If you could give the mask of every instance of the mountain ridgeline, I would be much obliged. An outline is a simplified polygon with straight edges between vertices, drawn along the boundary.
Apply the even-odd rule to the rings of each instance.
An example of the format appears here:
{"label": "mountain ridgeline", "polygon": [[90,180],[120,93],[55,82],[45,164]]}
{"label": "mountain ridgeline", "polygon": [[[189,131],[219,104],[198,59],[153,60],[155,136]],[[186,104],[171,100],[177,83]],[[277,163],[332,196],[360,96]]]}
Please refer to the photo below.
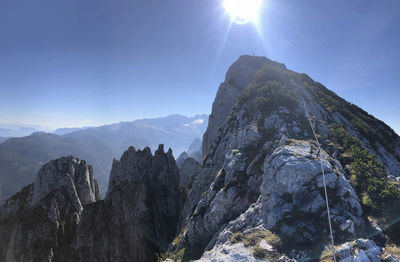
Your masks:
{"label": "mountain ridgeline", "polygon": [[[325,184],[327,192],[337,259],[347,261],[397,261],[400,253],[400,190],[400,138],[391,128],[356,106],[344,100],[318,82],[305,75],[288,70],[284,65],[262,57],[242,56],[230,67],[214,101],[206,132],[203,137],[201,162],[192,149],[175,162],[171,149],[165,152],[162,145],[152,154],[149,147],[137,151],[133,146],[124,152],[120,160],[113,161],[106,197],[102,201],[92,169],[85,161],[72,157],[63,158],[48,163],[41,168],[34,183],[26,187],[7,201],[0,209],[0,261],[94,261],[98,262],[123,261],[331,261],[328,216],[325,199]],[[319,150],[311,124],[321,145]],[[198,147],[199,141],[195,141],[192,148]]]}
{"label": "mountain ridgeline", "polygon": [[33,182],[40,167],[51,160],[64,156],[72,155],[88,161],[93,167],[94,173],[101,189],[105,192],[108,185],[108,180],[113,158],[119,158],[128,147],[133,145],[137,148],[149,147],[155,151],[160,143],[174,149],[176,155],[187,149],[191,143],[202,136],[207,126],[207,115],[197,115],[193,117],[188,117],[177,115],[172,115],[163,118],[145,119],[97,127],[78,129],[59,129],[54,134],[42,132],[36,132],[29,136],[18,138],[11,138],[0,144],[0,204],[23,187]]}

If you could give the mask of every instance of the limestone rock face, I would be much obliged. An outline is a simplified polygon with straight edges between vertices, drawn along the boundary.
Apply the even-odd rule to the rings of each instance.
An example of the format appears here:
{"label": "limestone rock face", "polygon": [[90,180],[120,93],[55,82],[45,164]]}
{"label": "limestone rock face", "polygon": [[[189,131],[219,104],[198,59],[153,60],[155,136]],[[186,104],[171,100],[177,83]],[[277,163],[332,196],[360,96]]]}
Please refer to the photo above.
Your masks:
{"label": "limestone rock face", "polygon": [[94,202],[100,198],[99,190],[97,182],[94,181],[92,167],[88,165],[85,161],[71,157],[68,157],[53,161],[46,165],[40,170],[34,183],[33,205],[37,204],[42,198],[54,190],[58,190],[63,191],[74,204],[78,210],[82,211],[83,206]]}
{"label": "limestone rock face", "polygon": [[213,261],[213,262],[236,261],[241,261],[256,262],[257,260],[252,254],[252,252],[250,248],[246,248],[243,244],[237,243],[239,244],[223,245],[218,247],[214,250],[205,253],[203,257],[196,261],[202,262]]}
{"label": "limestone rock face", "polygon": [[[316,232],[323,232],[327,217],[323,187],[323,180],[320,160],[315,158],[316,150],[307,142],[297,142],[293,144],[281,146],[265,159],[263,166],[263,182],[260,189],[261,195],[260,201],[264,207],[266,212],[263,218],[268,228],[276,227],[282,219],[287,220],[283,226],[277,230],[283,236],[289,237],[292,241],[305,242],[318,237]],[[354,234],[354,226],[361,226],[362,220],[362,210],[355,192],[346,179],[341,165],[328,156],[325,152],[321,150],[320,155],[328,189],[331,196],[330,202],[333,224],[338,232],[348,230],[350,234]],[[290,218],[302,212],[310,215],[306,218],[296,217],[292,222]],[[321,218],[321,224],[317,224]],[[314,221],[309,220],[314,217]]]}
{"label": "limestone rock face", "polygon": [[170,149],[166,154],[161,144],[159,148],[152,156],[149,147],[138,151],[132,147],[123,154],[120,161],[114,161],[110,177],[109,188],[105,200],[94,204],[84,210],[77,232],[77,238],[75,247],[77,252],[80,256],[79,261],[154,261],[156,252],[164,252],[177,233],[178,220],[182,203],[179,188],[179,172]]}
{"label": "limestone rock face", "polygon": [[153,156],[149,148],[139,151],[132,147],[123,154],[120,161],[114,160],[110,178],[109,188],[104,200],[100,200],[97,182],[93,178],[92,169],[85,161],[70,157],[62,158],[48,163],[39,171],[35,183],[27,187],[10,199],[0,209],[0,261],[70,261],[100,261],[154,261],[156,253],[164,252],[177,233],[182,202],[181,192],[179,188],[179,172],[170,149],[166,154],[161,144]]}
{"label": "limestone rock face", "polygon": [[381,261],[381,252],[380,248],[376,245],[374,241],[365,239],[358,239],[351,243],[344,243],[337,249],[338,257],[337,257],[339,261],[343,261],[354,262],[358,261],[367,262],[377,262]]}
{"label": "limestone rock face", "polygon": [[[320,162],[316,157],[317,149],[308,142],[284,142],[280,141],[270,153],[264,152],[259,153],[263,157],[256,157],[253,166],[247,167],[245,157],[239,152],[233,151],[227,154],[223,168],[218,174],[206,193],[201,199],[187,225],[180,244],[184,246],[196,247],[202,245],[207,250],[213,246],[218,249],[228,241],[233,234],[261,225],[279,234],[282,239],[299,245],[318,241],[320,231],[327,235],[327,217],[326,206],[323,192],[322,173]],[[320,152],[329,192],[332,198],[330,203],[333,226],[336,230],[335,239],[350,237],[354,234],[355,228],[361,229],[364,223],[362,216],[362,209],[356,194],[344,176],[343,169],[340,164],[332,159],[324,152]]]}
{"label": "limestone rock face", "polygon": [[395,261],[387,245],[397,246],[399,233],[396,210],[400,212],[400,194],[395,180],[400,181],[400,139],[392,129],[354,105],[350,104],[307,76],[290,71],[283,65],[261,57],[243,56],[230,68],[214,102],[208,128],[203,138],[201,164],[184,152],[175,163],[171,150],[165,152],[161,144],[153,156],[149,148],[140,150],[130,147],[118,161],[114,159],[105,200],[99,200],[97,186],[90,167],[83,161],[73,158],[67,158],[51,162],[40,171],[35,182],[7,201],[0,211],[0,261],[43,261],[102,262],[155,261],[157,252],[168,261],[323,261],[329,254],[329,234],[327,201],[329,205],[333,232],[338,258],[344,261]]}
{"label": "limestone rock face", "polygon": [[219,88],[214,103],[213,101],[212,112],[209,118],[209,124],[206,132],[203,137],[203,147],[202,145],[203,156],[206,155],[218,134],[218,129],[224,124],[232,109],[240,92],[250,84],[258,70],[266,63],[273,62],[264,57],[259,57],[241,56],[228,70],[224,83],[221,84]]}
{"label": "limestone rock face", "polygon": [[[370,116],[360,109],[348,103],[305,75],[301,75],[286,69],[284,65],[256,57],[241,57],[228,71],[225,81],[220,87],[213,105],[208,128],[203,138],[203,160],[199,174],[193,177],[193,184],[183,208],[179,236],[170,250],[184,253],[183,258],[204,261],[258,261],[265,258],[271,261],[307,260],[315,255],[315,250],[323,251],[329,243],[329,231],[322,169],[325,175],[335,243],[340,244],[349,242],[366,233],[372,226],[368,216],[361,203],[360,194],[351,178],[352,170],[349,165],[349,156],[342,153],[343,144],[337,143],[333,128],[339,125],[365,149],[385,166],[388,178],[394,180],[399,177],[398,144],[400,139],[389,127]],[[271,231],[283,244],[274,251],[270,251],[271,239],[253,237]],[[323,147],[319,151],[305,109]],[[258,232],[234,241],[239,233],[254,231],[261,228]],[[381,133],[382,137],[368,135],[362,128],[366,129],[368,124],[371,132]],[[362,120],[366,125],[360,127]]]}
{"label": "limestone rock face", "polygon": [[70,157],[65,157],[51,162],[43,166],[39,172],[35,183],[26,187],[7,201],[0,209],[0,232],[1,236],[0,243],[0,261],[65,261],[63,255],[70,253],[74,234],[79,222],[79,218],[84,206],[100,200],[100,196],[97,182],[93,178],[92,168],[85,161]]}

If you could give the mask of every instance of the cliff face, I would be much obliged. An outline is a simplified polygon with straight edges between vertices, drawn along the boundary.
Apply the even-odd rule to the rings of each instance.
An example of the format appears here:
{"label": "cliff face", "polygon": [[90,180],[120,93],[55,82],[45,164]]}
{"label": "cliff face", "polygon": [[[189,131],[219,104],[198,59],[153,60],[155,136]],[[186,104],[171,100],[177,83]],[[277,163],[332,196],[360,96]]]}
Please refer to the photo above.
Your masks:
{"label": "cliff face", "polygon": [[[291,258],[302,260],[322,257],[329,242],[327,216],[320,163],[320,157],[326,177],[335,243],[339,245],[358,238],[370,238],[373,245],[377,243],[382,246],[383,233],[379,226],[385,227],[387,222],[395,219],[399,209],[400,194],[396,182],[400,175],[399,151],[400,139],[392,129],[354,105],[350,104],[304,74],[299,74],[286,69],[284,65],[263,58],[243,56],[228,71],[226,79],[217,93],[207,131],[203,140],[203,162],[201,170],[195,178],[196,187],[192,189],[184,206],[182,230],[173,248],[178,258],[222,261],[234,260],[241,251],[247,262],[262,258],[275,260],[278,253],[282,259]],[[307,110],[322,146],[319,152],[306,114]],[[392,209],[397,211],[388,218],[384,209]],[[395,240],[394,227],[386,232]],[[371,219],[380,223],[372,223]]]}
{"label": "cliff face", "polygon": [[218,134],[218,129],[224,124],[232,109],[235,103],[237,98],[243,89],[245,89],[252,81],[258,70],[266,63],[273,63],[272,61],[262,57],[250,57],[244,56],[237,61],[229,68],[225,78],[225,82],[220,85],[214,102],[212,106],[212,112],[209,118],[209,124],[203,138],[203,143],[202,147],[203,151],[203,155],[207,152]]}
{"label": "cliff face", "polygon": [[161,144],[159,148],[152,156],[149,148],[139,151],[132,147],[123,154],[120,161],[114,161],[111,173],[108,191],[104,201],[96,203],[86,208],[82,215],[82,221],[78,228],[76,246],[77,251],[80,255],[80,261],[123,261],[153,261],[156,253],[165,251],[176,234],[180,209],[179,172],[170,149],[166,154]]}
{"label": "cliff face", "polygon": [[132,147],[123,154],[120,161],[114,161],[110,177],[110,184],[105,200],[100,200],[97,182],[93,178],[91,167],[81,160],[70,157],[53,161],[43,167],[39,172],[35,183],[27,187],[8,201],[0,210],[0,231],[2,236],[0,244],[0,261],[143,261],[155,261],[155,253],[164,252],[177,233],[178,222],[181,206],[181,194],[179,190],[179,172],[170,149],[166,154],[161,144],[159,148],[152,156],[149,148],[139,151]]}
{"label": "cliff face", "polygon": [[43,166],[39,172],[35,183],[28,186],[7,201],[0,211],[0,261],[49,261],[62,260],[61,255],[71,253],[70,247],[79,222],[79,218],[84,206],[100,199],[98,184],[93,178],[92,168],[84,161],[71,157],[66,157],[51,162]]}
{"label": "cliff face", "polygon": [[[170,150],[166,154],[162,146],[152,155],[149,148],[137,150],[131,146],[118,161],[114,160],[107,194],[104,200],[99,200],[97,183],[93,180],[91,168],[83,161],[73,158],[65,158],[49,163],[40,171],[34,184],[27,187],[8,201],[0,210],[0,261],[155,261],[157,253],[160,260],[189,261],[330,261],[328,216],[325,199],[324,176],[326,184],[337,257],[346,261],[398,261],[392,254],[397,252],[400,241],[400,227],[397,219],[400,215],[400,194],[398,182],[400,175],[400,138],[391,128],[354,105],[350,104],[307,76],[290,71],[284,65],[259,57],[242,56],[229,70],[215,100],[207,131],[203,139],[203,160],[201,164],[183,154],[178,168]],[[318,148],[311,126],[315,129],[321,148]]]}

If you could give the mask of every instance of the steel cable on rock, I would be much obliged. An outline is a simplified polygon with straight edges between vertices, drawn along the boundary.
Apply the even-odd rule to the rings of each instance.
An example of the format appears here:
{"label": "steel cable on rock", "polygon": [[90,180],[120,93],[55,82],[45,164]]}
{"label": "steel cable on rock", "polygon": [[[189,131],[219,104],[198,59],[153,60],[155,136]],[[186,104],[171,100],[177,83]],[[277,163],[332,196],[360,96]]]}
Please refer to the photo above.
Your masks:
{"label": "steel cable on rock", "polygon": [[336,258],[335,251],[333,235],[331,220],[329,204],[329,201],[327,191],[325,174],[323,164],[322,158],[320,156],[321,147],[314,128],[311,121],[310,115],[309,115],[305,101],[303,101],[306,114],[307,117],[313,133],[318,149],[317,156],[320,161],[321,168],[323,177],[323,183],[325,194],[325,199],[328,217],[331,244],[332,248],[332,253],[334,261],[335,262],[336,262]]}

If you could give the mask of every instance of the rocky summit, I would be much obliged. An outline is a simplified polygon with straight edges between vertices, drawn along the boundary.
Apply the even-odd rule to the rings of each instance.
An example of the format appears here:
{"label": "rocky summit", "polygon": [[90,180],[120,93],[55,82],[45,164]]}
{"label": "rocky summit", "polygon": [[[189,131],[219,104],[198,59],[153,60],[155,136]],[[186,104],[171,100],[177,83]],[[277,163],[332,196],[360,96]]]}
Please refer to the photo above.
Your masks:
{"label": "rocky summit", "polygon": [[400,138],[389,126],[348,102],[308,76],[288,70],[284,65],[264,57],[242,56],[230,67],[214,101],[207,130],[203,137],[201,162],[185,153],[175,162],[171,150],[165,152],[162,144],[153,155],[148,147],[141,151],[130,147],[118,161],[114,159],[105,200],[100,200],[98,187],[90,167],[85,161],[70,157],[52,161],[39,171],[36,181],[8,200],[0,210],[0,261],[252,261],[333,261],[326,199],[327,195],[336,261],[398,261],[400,252],[400,189]]}
{"label": "rocky summit", "polygon": [[2,238],[0,244],[0,261],[154,261],[157,253],[166,251],[169,244],[176,236],[180,211],[182,206],[179,185],[179,172],[171,151],[165,153],[162,144],[153,156],[149,148],[137,151],[133,146],[123,154],[120,161],[114,160],[107,194],[104,200],[100,200],[97,182],[93,179],[92,168],[84,161],[72,157],[64,158],[50,162],[39,171],[36,181],[7,201],[0,211],[0,230]]}
{"label": "rocky summit", "polygon": [[94,180],[91,166],[84,161],[71,157],[65,157],[51,162],[43,166],[38,173],[35,183],[26,187],[7,201],[0,209],[0,261],[65,261],[64,255],[70,254],[70,249],[73,244],[73,238],[76,233],[82,212],[85,206],[100,200],[99,188],[96,180]]}
{"label": "rocky summit", "polygon": [[75,261],[154,261],[156,253],[165,252],[177,233],[180,209],[182,205],[181,200],[181,194],[179,190],[179,172],[170,149],[166,154],[161,144],[153,156],[148,147],[141,151],[131,147],[124,153],[119,161],[114,161],[111,173],[108,191],[104,200],[87,207],[82,214],[81,222],[78,226],[74,250],[79,256]]}
{"label": "rocky summit", "polygon": [[[398,224],[400,197],[398,183],[400,172],[400,138],[391,128],[353,104],[349,103],[306,75],[288,70],[284,65],[262,57],[243,56],[228,69],[225,81],[220,87],[213,105],[208,128],[203,139],[203,161],[200,171],[195,175],[182,212],[182,230],[171,246],[171,260],[235,261],[333,261],[329,246],[329,230],[322,169],[325,175],[334,239],[337,251],[337,258],[347,261],[379,261],[387,257],[395,257],[389,252],[398,252],[399,230]],[[322,146],[319,150],[310,122]]]}

